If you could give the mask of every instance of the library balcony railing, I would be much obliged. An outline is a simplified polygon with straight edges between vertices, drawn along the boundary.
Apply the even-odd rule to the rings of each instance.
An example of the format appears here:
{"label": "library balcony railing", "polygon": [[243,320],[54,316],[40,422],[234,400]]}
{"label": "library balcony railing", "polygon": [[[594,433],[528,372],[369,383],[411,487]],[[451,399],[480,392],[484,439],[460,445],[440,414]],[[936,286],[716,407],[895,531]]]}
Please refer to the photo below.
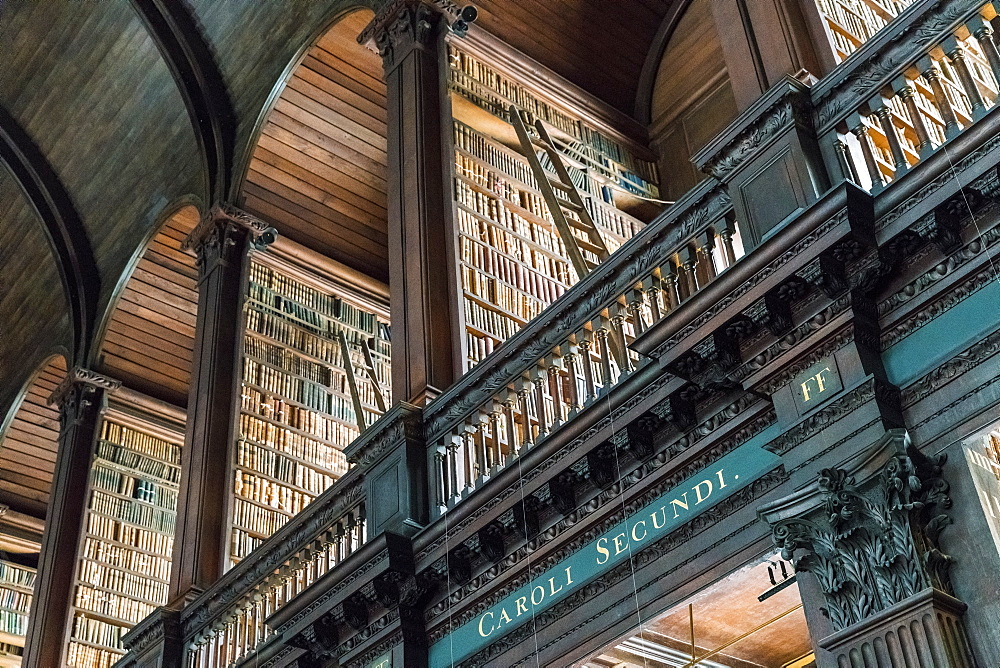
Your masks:
{"label": "library balcony railing", "polygon": [[513,463],[527,451],[630,378],[638,378],[647,362],[628,347],[632,340],[698,292],[743,256],[741,238],[724,185],[705,181],[637,235],[424,410],[424,424],[431,481],[432,512],[444,513],[483,484],[492,475]]}
{"label": "library balcony railing", "polygon": [[361,476],[352,469],[270,538],[234,567],[213,586],[184,608],[181,617],[181,634],[187,647],[185,668],[204,668],[237,665],[271,639],[274,633],[264,621],[359,549],[366,543],[365,501]]}
{"label": "library balcony railing", "polygon": [[861,47],[811,90],[815,129],[830,173],[851,181],[876,194],[942,147],[997,106],[1000,59],[992,22],[997,16],[993,3],[974,0],[943,2],[930,0],[915,3]]}

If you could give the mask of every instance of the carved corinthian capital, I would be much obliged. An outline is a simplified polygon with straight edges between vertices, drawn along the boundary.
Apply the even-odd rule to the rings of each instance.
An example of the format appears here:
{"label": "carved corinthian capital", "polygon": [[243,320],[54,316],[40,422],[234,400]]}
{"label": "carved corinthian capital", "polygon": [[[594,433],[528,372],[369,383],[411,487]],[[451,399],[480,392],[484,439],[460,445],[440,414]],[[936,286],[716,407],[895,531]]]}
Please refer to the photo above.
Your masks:
{"label": "carved corinthian capital", "polygon": [[100,392],[113,392],[121,386],[121,382],[102,375],[90,370],[79,367],[74,367],[59,384],[48,399],[48,404],[57,404],[60,411],[60,421],[63,431],[68,427],[79,423],[88,409],[100,400]]}
{"label": "carved corinthian capital", "polygon": [[182,250],[195,253],[200,273],[203,275],[221,261],[231,261],[230,253],[239,246],[238,237],[249,236],[249,245],[261,250],[274,242],[278,234],[276,230],[265,222],[229,204],[214,206],[182,243]]}

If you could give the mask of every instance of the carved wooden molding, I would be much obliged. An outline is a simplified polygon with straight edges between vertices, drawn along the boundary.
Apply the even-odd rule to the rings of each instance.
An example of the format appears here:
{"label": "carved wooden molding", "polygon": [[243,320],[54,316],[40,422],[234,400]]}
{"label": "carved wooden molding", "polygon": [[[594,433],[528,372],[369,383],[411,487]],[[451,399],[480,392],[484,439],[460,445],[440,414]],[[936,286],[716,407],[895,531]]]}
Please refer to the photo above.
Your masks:
{"label": "carved wooden molding", "polygon": [[63,379],[47,400],[48,404],[57,404],[61,406],[70,398],[70,393],[78,386],[84,386],[89,387],[88,394],[97,390],[103,390],[109,392],[113,392],[119,389],[122,385],[121,381],[116,380],[91,370],[80,367],[74,367]]}

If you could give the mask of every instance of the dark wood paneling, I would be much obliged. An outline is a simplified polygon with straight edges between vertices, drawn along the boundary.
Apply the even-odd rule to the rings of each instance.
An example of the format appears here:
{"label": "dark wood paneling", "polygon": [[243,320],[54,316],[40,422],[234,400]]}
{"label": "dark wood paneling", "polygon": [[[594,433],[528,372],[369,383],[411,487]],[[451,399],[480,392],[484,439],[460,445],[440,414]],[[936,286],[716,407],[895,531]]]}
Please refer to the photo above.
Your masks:
{"label": "dark wood paneling", "polygon": [[122,292],[107,326],[101,350],[101,371],[151,396],[157,397],[179,406],[186,406],[190,379],[197,307],[197,270],[193,256],[180,250],[181,244],[199,222],[199,212],[193,207],[185,207],[168,219],[144,252]]}
{"label": "dark wood paneling", "polygon": [[53,476],[58,445],[59,425],[58,410],[46,402],[66,374],[66,365],[63,356],[57,356],[45,365],[28,388],[20,405],[0,441],[0,490],[5,502],[20,511],[44,518],[44,510],[48,502]]}
{"label": "dark wood paneling", "polygon": [[589,91],[620,110],[633,114],[640,72],[655,35],[668,10],[677,0],[579,0],[480,0],[474,3],[480,12],[478,25],[565,78]]}
{"label": "dark wood paneling", "polygon": [[339,20],[310,50],[292,75],[265,122],[251,161],[242,193],[245,209],[273,223],[283,235],[383,281],[388,277],[386,209],[386,91],[380,58],[355,40],[372,16],[370,11],[356,11]]}

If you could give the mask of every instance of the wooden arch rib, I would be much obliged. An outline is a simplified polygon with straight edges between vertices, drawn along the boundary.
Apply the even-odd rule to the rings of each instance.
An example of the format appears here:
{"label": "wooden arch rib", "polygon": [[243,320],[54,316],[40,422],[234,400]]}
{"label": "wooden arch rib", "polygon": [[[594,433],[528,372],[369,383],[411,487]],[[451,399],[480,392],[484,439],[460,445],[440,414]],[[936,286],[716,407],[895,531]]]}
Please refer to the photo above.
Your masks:
{"label": "wooden arch rib", "polygon": [[59,434],[59,415],[56,407],[48,404],[48,399],[67,373],[66,358],[58,355],[49,359],[29,384],[20,403],[13,413],[0,437],[0,501],[17,512],[44,519],[53,478]]}
{"label": "wooden arch rib", "polygon": [[357,10],[344,16],[310,48],[289,79],[264,124],[253,153],[241,195],[244,208],[274,225],[282,235],[385,282],[388,278],[386,204],[386,91],[380,57],[357,43],[356,38],[374,14],[369,10]]}
{"label": "wooden arch rib", "polygon": [[186,406],[191,372],[197,305],[197,270],[194,257],[180,249],[181,244],[198,223],[200,214],[194,206],[186,206],[168,218],[144,251],[118,298],[108,322],[101,344],[99,370],[134,389],[177,406]]}

